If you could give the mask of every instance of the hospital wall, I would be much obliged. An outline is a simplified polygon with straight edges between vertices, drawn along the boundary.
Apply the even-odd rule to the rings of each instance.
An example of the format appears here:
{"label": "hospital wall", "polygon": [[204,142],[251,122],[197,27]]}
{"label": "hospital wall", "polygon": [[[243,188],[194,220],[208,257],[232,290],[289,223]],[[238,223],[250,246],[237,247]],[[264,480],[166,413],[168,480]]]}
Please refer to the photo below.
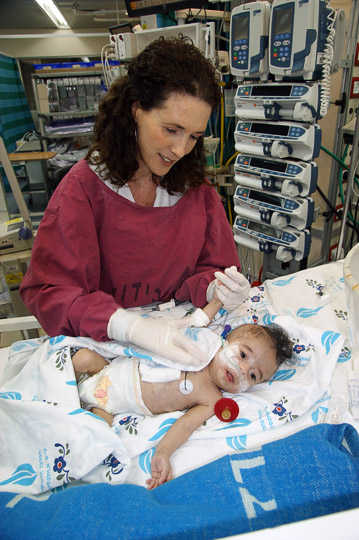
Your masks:
{"label": "hospital wall", "polygon": [[45,31],[42,29],[36,32],[23,31],[19,29],[0,36],[0,52],[12,57],[17,58],[29,59],[59,57],[73,57],[94,56],[99,57],[103,46],[109,43],[109,33],[107,28],[102,29],[96,29],[96,31],[83,29],[82,31],[62,30]]}

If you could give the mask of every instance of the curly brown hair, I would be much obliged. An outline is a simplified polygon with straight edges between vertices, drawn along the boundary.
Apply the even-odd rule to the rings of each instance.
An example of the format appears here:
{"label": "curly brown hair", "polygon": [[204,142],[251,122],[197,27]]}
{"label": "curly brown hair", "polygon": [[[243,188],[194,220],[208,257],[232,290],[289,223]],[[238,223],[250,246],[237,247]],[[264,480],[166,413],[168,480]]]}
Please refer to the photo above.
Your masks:
{"label": "curly brown hair", "polygon": [[[220,102],[220,89],[216,72],[210,61],[206,59],[199,49],[183,37],[175,38],[159,38],[151,43],[129,63],[127,75],[116,80],[111,86],[107,95],[100,105],[94,129],[94,142],[85,157],[89,163],[103,166],[107,178],[115,185],[122,186],[132,179],[139,166],[137,159],[136,125],[132,112],[133,103],[138,102],[141,108],[146,111],[161,107],[166,100],[174,93],[190,95],[205,101],[213,110]],[[203,137],[200,137],[193,150],[173,165],[167,174],[160,178],[154,178],[155,182],[165,188],[170,194],[184,192],[190,187],[200,186],[205,180],[205,163]]]}

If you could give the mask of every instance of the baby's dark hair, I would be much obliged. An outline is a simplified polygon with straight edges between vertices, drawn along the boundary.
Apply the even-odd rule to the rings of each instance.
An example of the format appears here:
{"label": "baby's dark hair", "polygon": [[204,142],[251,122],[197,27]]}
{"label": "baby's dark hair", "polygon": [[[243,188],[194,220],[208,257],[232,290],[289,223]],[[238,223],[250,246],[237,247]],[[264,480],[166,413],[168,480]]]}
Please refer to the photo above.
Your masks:
{"label": "baby's dark hair", "polygon": [[267,340],[268,344],[275,350],[277,367],[279,367],[285,360],[289,360],[292,356],[293,344],[285,331],[279,326],[274,324],[270,325],[246,324],[240,326],[233,330],[226,336],[229,343],[234,339],[238,338],[240,334],[247,333],[254,337]]}
{"label": "baby's dark hair", "polygon": [[293,349],[293,344],[286,332],[278,325],[270,325],[266,326],[260,326],[267,335],[273,346],[276,352],[276,356],[277,366],[279,367],[281,363],[291,358]]}

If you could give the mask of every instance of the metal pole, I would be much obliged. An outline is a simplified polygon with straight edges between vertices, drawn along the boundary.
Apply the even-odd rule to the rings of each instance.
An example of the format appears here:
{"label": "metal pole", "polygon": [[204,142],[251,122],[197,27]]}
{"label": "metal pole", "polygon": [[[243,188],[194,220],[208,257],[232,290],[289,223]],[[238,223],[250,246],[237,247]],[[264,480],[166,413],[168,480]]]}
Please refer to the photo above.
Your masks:
{"label": "metal pole", "polygon": [[352,154],[351,156],[349,173],[347,182],[347,186],[345,198],[345,202],[343,211],[343,215],[340,232],[338,243],[337,253],[336,260],[340,260],[345,237],[346,227],[346,221],[349,208],[352,190],[354,183],[354,179],[358,162],[359,156],[359,114],[357,113],[355,129],[354,128],[353,141]]}
{"label": "metal pole", "polygon": [[[357,38],[359,11],[359,5],[358,0],[355,0],[352,5],[351,13],[349,21],[350,26],[348,32],[341,88],[341,97],[345,94],[349,97],[350,91],[351,76],[353,68],[353,57],[355,53],[355,47],[357,42]],[[348,107],[348,100],[344,111],[338,113],[336,129],[336,134],[333,153],[338,156],[342,155],[343,141],[342,129],[344,126],[347,115]],[[335,206],[336,204],[338,189],[339,163],[335,160],[332,165],[330,177],[328,196],[329,201]],[[324,223],[321,257],[321,262],[327,262],[329,254],[333,225],[333,216],[329,221]],[[320,262],[316,261],[315,266]]]}

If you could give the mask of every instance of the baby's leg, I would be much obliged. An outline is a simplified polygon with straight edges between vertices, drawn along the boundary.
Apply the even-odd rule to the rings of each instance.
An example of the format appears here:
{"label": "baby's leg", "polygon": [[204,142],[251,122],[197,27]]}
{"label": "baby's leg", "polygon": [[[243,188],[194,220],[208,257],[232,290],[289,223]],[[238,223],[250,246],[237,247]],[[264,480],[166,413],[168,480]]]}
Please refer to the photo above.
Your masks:
{"label": "baby's leg", "polygon": [[101,408],[93,407],[91,410],[92,413],[100,417],[106,421],[111,427],[114,416]]}
{"label": "baby's leg", "polygon": [[82,374],[87,373],[91,376],[101,371],[108,363],[104,358],[95,352],[85,348],[79,350],[72,356],[72,360],[75,372],[76,377]]}

